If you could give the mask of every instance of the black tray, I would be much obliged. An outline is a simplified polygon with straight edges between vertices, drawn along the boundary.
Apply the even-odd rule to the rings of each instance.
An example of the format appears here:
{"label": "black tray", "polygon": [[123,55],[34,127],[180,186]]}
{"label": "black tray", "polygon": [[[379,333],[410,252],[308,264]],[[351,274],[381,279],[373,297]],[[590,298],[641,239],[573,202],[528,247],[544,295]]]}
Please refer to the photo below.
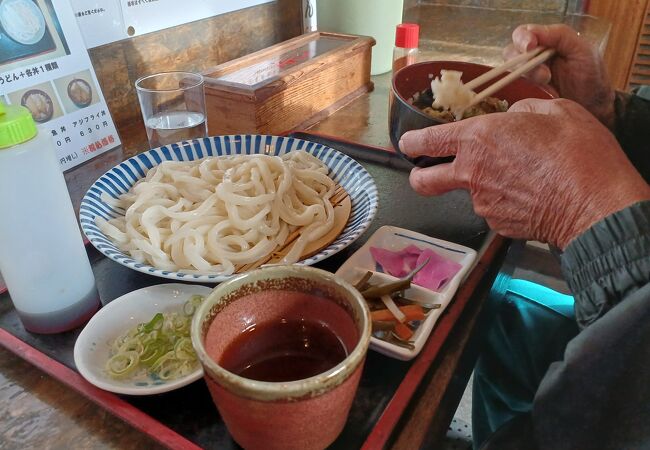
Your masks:
{"label": "black tray", "polygon": [[[392,152],[303,133],[295,133],[291,136],[325,144],[351,156],[360,162],[374,178],[379,192],[379,210],[370,229],[356,242],[346,249],[322,262],[316,266],[334,272],[381,225],[391,225],[405,228],[431,236],[455,242],[478,250],[485,240],[487,229],[485,222],[474,214],[469,197],[465,192],[457,191],[434,198],[419,197],[408,185],[408,175],[411,165]],[[128,403],[151,416],[190,441],[207,449],[226,449],[237,448],[219,417],[203,380],[169,393],[145,397],[122,396]],[[346,449],[361,447],[398,388],[411,363],[395,360],[370,350],[366,361],[363,375],[345,428],[331,448]],[[73,347],[80,330],[56,335],[36,335],[25,331],[10,302],[9,294],[0,294],[0,327],[40,352],[74,370]],[[146,275],[123,266],[103,256],[89,245],[88,252],[103,304],[128,292],[147,286],[170,282],[164,279]]]}

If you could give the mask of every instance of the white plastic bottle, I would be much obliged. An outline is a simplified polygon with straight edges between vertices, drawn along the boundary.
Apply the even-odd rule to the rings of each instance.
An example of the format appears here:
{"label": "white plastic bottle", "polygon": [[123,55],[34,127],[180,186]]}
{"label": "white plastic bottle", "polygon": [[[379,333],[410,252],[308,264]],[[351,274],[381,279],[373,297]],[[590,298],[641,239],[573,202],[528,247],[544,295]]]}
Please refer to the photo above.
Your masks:
{"label": "white plastic bottle", "polygon": [[20,106],[9,106],[0,102],[0,269],[19,317],[27,330],[38,333],[56,333],[72,329],[84,323],[96,312],[100,304],[95,282],[63,175],[60,169],[51,137],[45,133],[39,133],[28,109]]}

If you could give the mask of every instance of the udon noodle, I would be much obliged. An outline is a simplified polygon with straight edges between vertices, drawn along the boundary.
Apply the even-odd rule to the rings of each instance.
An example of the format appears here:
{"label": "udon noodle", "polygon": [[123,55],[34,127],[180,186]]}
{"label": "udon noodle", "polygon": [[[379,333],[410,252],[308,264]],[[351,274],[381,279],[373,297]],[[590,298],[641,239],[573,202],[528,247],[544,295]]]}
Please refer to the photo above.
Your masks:
{"label": "udon noodle", "polygon": [[315,157],[304,151],[294,151],[281,156],[247,155],[212,157],[190,162],[165,161],[153,168],[126,193],[116,199],[105,194],[102,199],[125,215],[108,221],[98,218],[97,224],[104,234],[110,237],[119,249],[137,260],[163,270],[208,273],[232,274],[237,266],[254,262],[272,253],[277,246],[283,245],[291,233],[299,229],[299,235],[282,261],[286,263],[296,262],[309,242],[324,236],[334,225],[333,206],[329,200],[335,189],[335,183],[328,175],[328,167]]}

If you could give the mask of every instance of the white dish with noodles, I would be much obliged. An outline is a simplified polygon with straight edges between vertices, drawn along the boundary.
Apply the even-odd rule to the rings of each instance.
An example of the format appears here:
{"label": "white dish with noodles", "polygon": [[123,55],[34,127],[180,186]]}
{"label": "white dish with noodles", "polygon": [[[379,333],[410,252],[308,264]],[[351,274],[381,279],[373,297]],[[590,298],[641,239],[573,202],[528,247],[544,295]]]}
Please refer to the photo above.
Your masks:
{"label": "white dish with noodles", "polygon": [[[336,253],[352,243],[368,228],[377,210],[377,191],[373,179],[361,165],[348,156],[321,144],[292,138],[260,135],[234,135],[198,139],[156,148],[132,157],[110,170],[96,181],[83,198],[80,209],[81,226],[89,241],[106,256],[126,266],[144,273],[171,279],[215,283],[227,279],[240,268],[257,261],[283,246],[288,249],[281,263],[311,265]],[[330,200],[338,186],[345,189],[351,200],[351,214],[343,230],[328,246],[312,256],[299,260],[306,245],[320,238],[333,229],[333,212]]]}
{"label": "white dish with noodles", "polygon": [[170,391],[192,383],[203,376],[203,370],[198,360],[190,372],[174,379],[164,379],[154,376],[141,376],[113,377],[107,371],[107,361],[111,358],[113,345],[119,337],[139,324],[149,322],[157,314],[183,314],[183,307],[190,298],[195,295],[208,296],[212,290],[206,286],[175,283],[147,287],[130,292],[110,302],[99,310],[86,325],[75,342],[74,359],[77,369],[84,378],[92,384],[107,391],[130,395],[151,395]]}
{"label": "white dish with noodles", "polygon": [[0,2],[0,24],[9,37],[21,44],[26,45],[30,45],[37,44],[44,37],[46,29],[45,19],[42,12],[37,4],[31,0],[4,0]]}

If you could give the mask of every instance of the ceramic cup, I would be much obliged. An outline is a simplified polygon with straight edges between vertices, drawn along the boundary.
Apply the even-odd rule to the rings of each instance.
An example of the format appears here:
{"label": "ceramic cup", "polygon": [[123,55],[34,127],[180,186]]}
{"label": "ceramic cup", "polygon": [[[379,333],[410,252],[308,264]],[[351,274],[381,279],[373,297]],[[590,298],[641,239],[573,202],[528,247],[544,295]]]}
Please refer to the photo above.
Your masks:
{"label": "ceramic cup", "polygon": [[[206,382],[221,416],[234,440],[246,449],[322,449],[332,443],[344,427],[360,378],[371,335],[370,313],[361,295],[349,284],[335,275],[322,270],[304,266],[276,266],[249,272],[221,284],[208,296],[194,316],[191,333],[193,344],[204,369]],[[347,356],[333,368],[314,376],[295,381],[279,382],[257,381],[239,376],[220,366],[220,360],[229,345],[254,324],[259,325],[276,322],[281,319],[302,319],[323,324],[333,331],[346,348]]]}

